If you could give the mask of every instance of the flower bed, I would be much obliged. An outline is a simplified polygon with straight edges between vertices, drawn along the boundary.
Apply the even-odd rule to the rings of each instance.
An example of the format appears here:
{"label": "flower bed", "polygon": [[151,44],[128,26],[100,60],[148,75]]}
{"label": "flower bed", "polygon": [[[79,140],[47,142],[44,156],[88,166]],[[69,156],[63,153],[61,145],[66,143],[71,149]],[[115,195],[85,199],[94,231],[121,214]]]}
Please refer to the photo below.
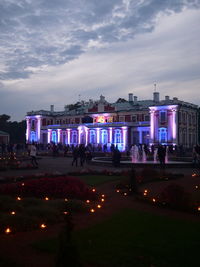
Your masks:
{"label": "flower bed", "polygon": [[79,179],[75,177],[63,176],[59,177],[55,177],[53,178],[45,177],[37,179],[33,179],[22,182],[11,183],[7,184],[3,184],[0,189],[0,194],[16,196],[36,197],[43,198],[47,196],[53,198],[63,198],[68,197],[66,198],[85,199],[92,199],[96,198],[96,194],[90,190],[84,182]]}

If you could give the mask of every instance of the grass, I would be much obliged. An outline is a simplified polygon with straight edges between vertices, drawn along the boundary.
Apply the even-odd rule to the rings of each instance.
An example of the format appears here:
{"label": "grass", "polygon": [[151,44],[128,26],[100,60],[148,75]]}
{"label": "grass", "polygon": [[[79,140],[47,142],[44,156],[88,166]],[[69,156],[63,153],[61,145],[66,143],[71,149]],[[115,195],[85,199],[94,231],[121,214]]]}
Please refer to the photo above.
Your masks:
{"label": "grass", "polygon": [[[198,259],[200,240],[199,223],[186,221],[154,215],[149,213],[141,212],[128,209],[121,211],[102,223],[98,224],[86,229],[74,233],[74,237],[79,251],[82,262],[95,266],[130,267],[134,266],[141,267],[153,266],[160,267],[189,267],[198,266],[199,259]],[[55,238],[38,243],[34,243],[34,247],[39,250],[51,253],[55,253],[58,242]]]}
{"label": "grass", "polygon": [[126,178],[124,176],[110,175],[80,175],[78,178],[82,180],[88,185],[92,186],[96,186],[109,182],[118,180],[122,180]]}

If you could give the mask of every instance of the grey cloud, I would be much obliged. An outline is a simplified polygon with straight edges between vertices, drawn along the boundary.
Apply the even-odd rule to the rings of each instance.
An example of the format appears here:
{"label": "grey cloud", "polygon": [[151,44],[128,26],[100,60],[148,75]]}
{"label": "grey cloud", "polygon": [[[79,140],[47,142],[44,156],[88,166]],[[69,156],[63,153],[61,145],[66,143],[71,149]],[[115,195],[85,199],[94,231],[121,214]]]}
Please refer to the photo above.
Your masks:
{"label": "grey cloud", "polygon": [[[0,55],[0,61],[4,63],[7,67],[7,71],[0,75],[1,79],[14,79],[17,77],[26,78],[33,72],[27,72],[26,68],[31,66],[52,65],[62,64],[74,59],[86,51],[90,40],[97,40],[102,43],[113,43],[133,38],[136,34],[154,31],[156,15],[162,12],[180,12],[185,6],[189,8],[196,8],[200,6],[200,0],[159,0],[131,1],[127,7],[124,1],[120,0],[92,0],[79,0],[75,1],[71,0],[18,0],[12,1],[6,0],[2,0],[0,4],[0,49],[2,48],[5,53]],[[116,12],[121,13],[120,17],[115,15]]]}

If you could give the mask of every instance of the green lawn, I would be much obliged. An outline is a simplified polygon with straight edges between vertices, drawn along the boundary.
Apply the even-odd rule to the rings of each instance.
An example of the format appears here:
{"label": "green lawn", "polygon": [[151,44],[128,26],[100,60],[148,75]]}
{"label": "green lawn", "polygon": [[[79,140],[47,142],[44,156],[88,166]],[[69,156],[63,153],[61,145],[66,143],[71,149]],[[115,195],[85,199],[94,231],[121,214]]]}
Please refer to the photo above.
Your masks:
{"label": "green lawn", "polygon": [[[74,239],[80,254],[82,262],[91,264],[91,266],[110,266],[115,267],[119,266],[156,267],[194,267],[199,266],[199,261],[198,257],[199,253],[200,239],[199,223],[191,222],[165,217],[158,216],[148,213],[131,210],[123,210],[102,223],[94,225],[95,226],[74,233]],[[57,240],[47,240],[33,245],[41,251],[45,251],[51,253],[55,253],[57,244]]]}
{"label": "green lawn", "polygon": [[109,175],[81,175],[83,176],[78,176],[78,178],[82,180],[87,184],[91,186],[97,186],[110,181],[115,181],[125,179],[125,177],[124,176],[120,176],[114,175],[113,176]]}

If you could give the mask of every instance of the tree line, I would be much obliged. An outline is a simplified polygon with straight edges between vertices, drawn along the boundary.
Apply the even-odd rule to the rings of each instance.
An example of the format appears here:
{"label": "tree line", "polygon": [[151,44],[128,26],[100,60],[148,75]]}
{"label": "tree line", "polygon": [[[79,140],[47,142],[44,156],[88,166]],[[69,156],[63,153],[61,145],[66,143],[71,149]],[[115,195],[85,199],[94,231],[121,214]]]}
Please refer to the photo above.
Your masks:
{"label": "tree line", "polygon": [[1,116],[0,114],[0,131],[3,131],[9,133],[10,137],[10,143],[14,144],[19,143],[25,143],[26,139],[25,137],[26,129],[26,122],[27,121],[23,120],[20,122],[14,121],[10,121],[11,117],[10,116],[6,114],[2,114]]}

